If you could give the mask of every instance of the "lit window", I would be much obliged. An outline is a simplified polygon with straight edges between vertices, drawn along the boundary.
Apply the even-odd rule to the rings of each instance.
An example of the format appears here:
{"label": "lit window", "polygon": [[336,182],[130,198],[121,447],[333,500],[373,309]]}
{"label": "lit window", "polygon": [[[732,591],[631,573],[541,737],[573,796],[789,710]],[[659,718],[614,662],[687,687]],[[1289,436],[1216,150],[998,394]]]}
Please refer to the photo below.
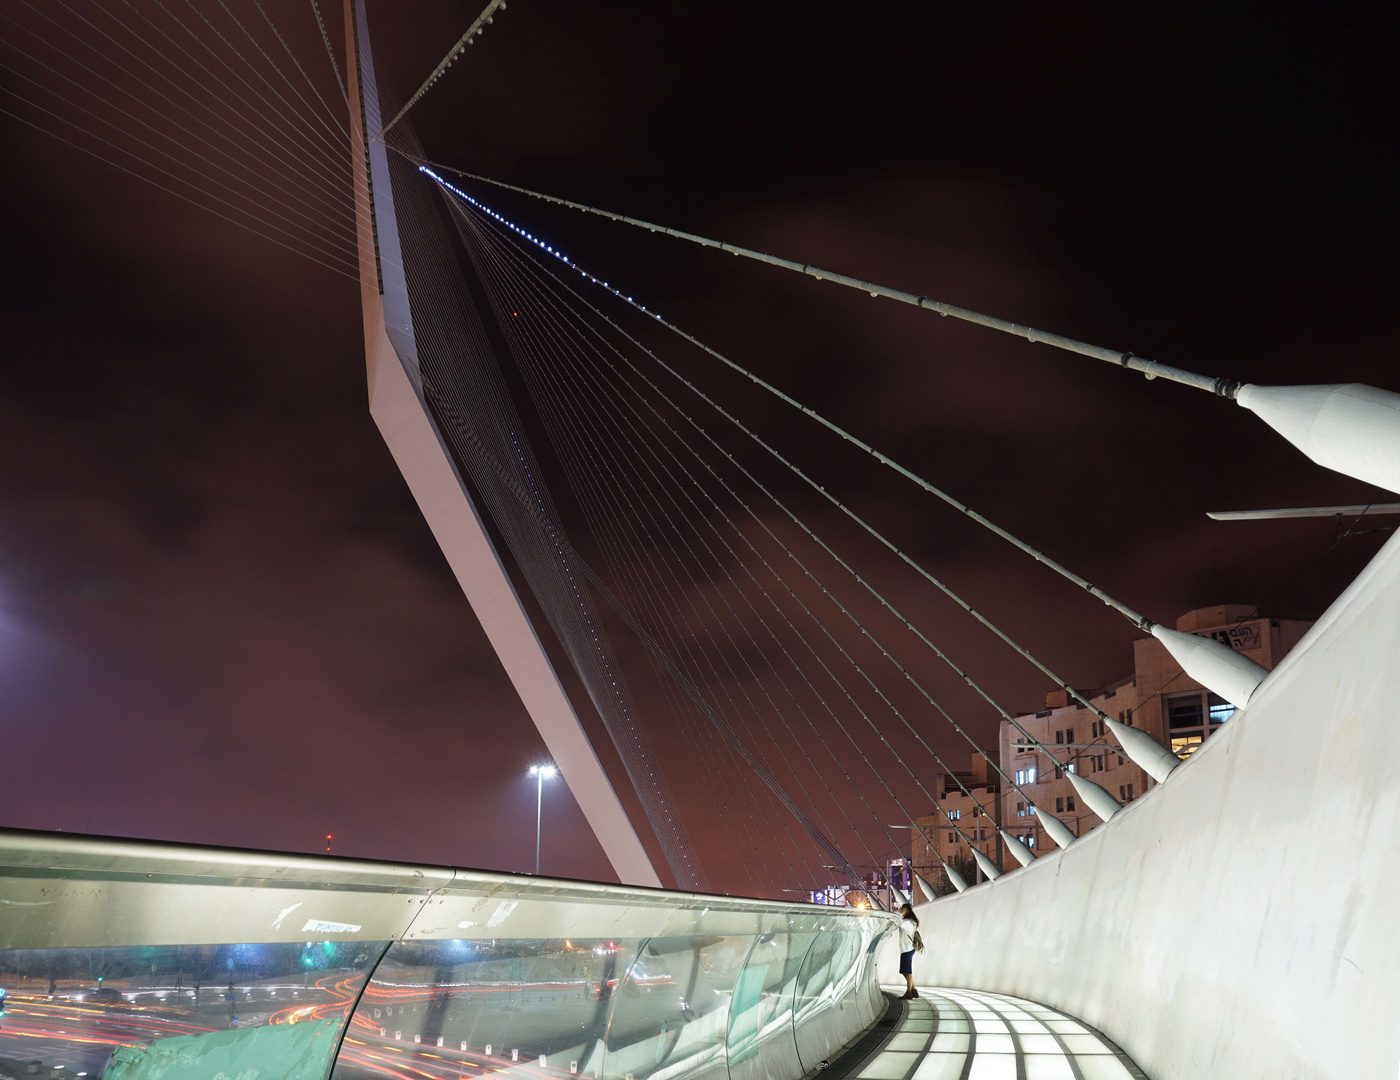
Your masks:
{"label": "lit window", "polygon": [[1069,773],[1075,773],[1077,769],[1077,765],[1073,762],[1070,762],[1065,765],[1065,771]]}
{"label": "lit window", "polygon": [[1016,802],[1016,816],[1021,817],[1027,816],[1026,804],[1023,802]]}
{"label": "lit window", "polygon": [[951,809],[948,814],[950,820],[959,820],[961,816],[961,809]]}
{"label": "lit window", "polygon": [[1027,848],[1034,849],[1036,845],[1036,838],[1035,834],[1030,834],[1022,838]]}
{"label": "lit window", "polygon": [[1198,731],[1187,734],[1173,734],[1171,741],[1171,749],[1174,754],[1183,759],[1195,751],[1202,742],[1202,736]]}

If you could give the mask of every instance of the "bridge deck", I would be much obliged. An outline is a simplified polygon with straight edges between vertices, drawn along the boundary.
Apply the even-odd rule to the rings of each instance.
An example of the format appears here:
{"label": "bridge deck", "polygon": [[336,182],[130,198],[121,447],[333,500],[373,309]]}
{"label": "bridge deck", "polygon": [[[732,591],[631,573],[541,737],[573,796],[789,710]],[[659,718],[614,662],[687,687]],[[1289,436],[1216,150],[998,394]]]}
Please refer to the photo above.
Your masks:
{"label": "bridge deck", "polygon": [[823,1080],[1147,1080],[1146,1076],[1118,1046],[1090,1026],[1044,1005],[1008,996],[960,989],[921,987],[919,999],[891,1001],[891,1009],[877,1029],[883,1037],[864,1041],[836,1062]]}

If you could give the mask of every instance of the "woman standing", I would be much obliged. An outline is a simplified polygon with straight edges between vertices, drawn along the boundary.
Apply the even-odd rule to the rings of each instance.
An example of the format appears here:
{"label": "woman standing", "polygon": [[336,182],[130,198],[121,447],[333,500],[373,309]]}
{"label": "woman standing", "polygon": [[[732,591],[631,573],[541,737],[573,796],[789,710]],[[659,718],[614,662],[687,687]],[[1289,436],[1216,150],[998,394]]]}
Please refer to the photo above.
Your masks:
{"label": "woman standing", "polygon": [[905,977],[907,989],[901,998],[905,999],[918,998],[919,994],[914,985],[912,968],[916,945],[915,939],[919,925],[919,921],[910,904],[906,903],[900,907],[901,921],[899,932],[900,944],[900,956],[899,973]]}

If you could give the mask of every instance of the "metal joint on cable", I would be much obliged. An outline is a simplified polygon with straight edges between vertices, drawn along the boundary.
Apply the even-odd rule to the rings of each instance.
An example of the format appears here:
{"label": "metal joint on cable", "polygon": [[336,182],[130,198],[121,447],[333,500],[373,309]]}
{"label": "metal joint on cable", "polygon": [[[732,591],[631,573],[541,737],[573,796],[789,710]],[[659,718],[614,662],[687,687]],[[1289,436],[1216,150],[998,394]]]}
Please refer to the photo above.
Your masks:
{"label": "metal joint on cable", "polygon": [[1212,385],[1212,391],[1216,394],[1231,400],[1235,399],[1242,384],[1238,381],[1224,378],[1217,378]]}
{"label": "metal joint on cable", "polygon": [[1137,357],[1129,350],[1121,353],[1119,360],[1120,365],[1126,368],[1129,366],[1131,361]]}

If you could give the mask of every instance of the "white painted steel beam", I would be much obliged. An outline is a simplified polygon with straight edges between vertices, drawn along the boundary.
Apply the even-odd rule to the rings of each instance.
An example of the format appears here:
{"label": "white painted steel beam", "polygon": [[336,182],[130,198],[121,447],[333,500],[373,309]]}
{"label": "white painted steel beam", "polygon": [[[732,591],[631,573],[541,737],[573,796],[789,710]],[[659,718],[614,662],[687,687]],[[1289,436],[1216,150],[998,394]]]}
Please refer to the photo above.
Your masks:
{"label": "white painted steel beam", "polygon": [[1029,866],[1036,858],[1034,852],[1024,844],[1022,840],[1003,829],[998,829],[999,833],[1006,845],[1007,849],[1022,866]]}
{"label": "white painted steel beam", "polygon": [[411,316],[391,193],[386,148],[378,139],[379,117],[363,0],[346,0],[347,51],[354,169],[357,186],[372,193],[373,219],[359,214],[358,237],[370,411],[435,538],[553,758],[622,883],[658,887],[662,884],[594,751],[455,466],[435,422],[421,400]]}
{"label": "white painted steel beam", "polygon": [[1038,807],[1033,807],[1036,818],[1057,846],[1062,849],[1066,848],[1077,839],[1072,832],[1058,817]]}
{"label": "white painted steel beam", "polygon": [[1267,676],[1268,670],[1231,647],[1214,639],[1170,629],[1158,624],[1152,627],[1152,635],[1160,641],[1185,672],[1202,685],[1241,709],[1245,708],[1254,692]]}
{"label": "white painted steel beam", "polygon": [[1317,464],[1395,492],[1400,492],[1400,394],[1360,384],[1273,387],[1245,384],[1237,392],[1237,403],[1255,413]]}
{"label": "white painted steel beam", "polygon": [[1125,755],[1142,768],[1160,784],[1181,762],[1170,750],[1154,737],[1141,729],[1120,722],[1110,717],[1104,716],[1109,728],[1119,742]]}
{"label": "white painted steel beam", "polygon": [[994,880],[1001,876],[1001,872],[989,858],[982,852],[974,846],[972,850],[973,857],[984,875],[989,880]]}
{"label": "white painted steel beam", "polygon": [[1122,809],[1122,805],[1102,786],[1070,771],[1067,776],[1083,804],[1104,821],[1107,821]]}

